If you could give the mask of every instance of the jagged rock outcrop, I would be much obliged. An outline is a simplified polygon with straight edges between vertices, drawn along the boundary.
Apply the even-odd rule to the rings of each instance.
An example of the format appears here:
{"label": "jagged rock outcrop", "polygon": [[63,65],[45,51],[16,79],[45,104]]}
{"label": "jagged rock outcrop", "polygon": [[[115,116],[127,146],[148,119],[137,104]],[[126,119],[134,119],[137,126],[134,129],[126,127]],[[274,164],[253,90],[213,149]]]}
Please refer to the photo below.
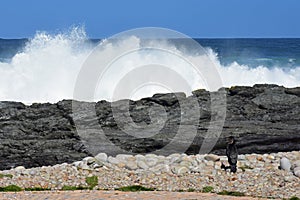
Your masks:
{"label": "jagged rock outcrop", "polygon": [[[222,132],[211,152],[222,155],[225,150],[225,136],[236,135],[239,153],[265,153],[296,150],[300,150],[300,88],[286,88],[275,85],[255,85],[251,87],[234,87],[212,93],[204,90],[195,90],[192,96],[186,97],[184,93],[168,94],[157,94],[152,97],[144,98],[137,101],[123,100],[112,103],[105,101],[100,101],[96,103],[92,103],[64,100],[54,104],[33,104],[29,106],[16,102],[0,102],[0,169],[6,169],[21,165],[28,167],[51,165],[58,163],[80,160],[84,157],[100,152],[104,152],[110,155],[115,155],[122,152],[142,153],[157,152],[168,147],[163,153],[172,153],[185,149],[187,154],[199,153],[200,148],[209,130],[213,130],[209,136],[213,138],[219,135],[213,135],[215,127],[222,120],[219,111],[225,108],[226,116]],[[215,104],[210,99],[221,99],[220,104]]]}

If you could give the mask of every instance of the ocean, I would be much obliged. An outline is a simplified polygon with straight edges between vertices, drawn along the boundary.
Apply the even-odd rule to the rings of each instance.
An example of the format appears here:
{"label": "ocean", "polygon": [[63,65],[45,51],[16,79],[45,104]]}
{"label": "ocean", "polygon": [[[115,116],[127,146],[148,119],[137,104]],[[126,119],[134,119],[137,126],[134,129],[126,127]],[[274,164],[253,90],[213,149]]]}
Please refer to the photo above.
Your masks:
{"label": "ocean", "polygon": [[[32,38],[26,39],[0,39],[0,101],[19,101],[27,103],[40,102],[55,102],[65,99],[72,99],[75,82],[82,65],[90,53],[101,41],[100,39],[90,39],[87,35],[84,30],[74,30],[68,33],[50,34],[41,31]],[[258,38],[228,39],[200,39],[196,38],[195,41],[202,45],[218,70],[224,87],[239,85],[251,86],[260,83],[276,84],[288,87],[295,87],[300,86],[300,39],[288,38]],[[176,45],[182,41],[174,39],[170,39],[163,45]],[[95,97],[95,100],[105,99],[109,101],[109,97],[104,92]],[[140,94],[139,97],[150,96],[159,91],[153,90]],[[124,41],[122,45],[132,45],[139,40]],[[192,84],[194,90],[203,87],[196,82]],[[110,48],[107,53],[112,53],[118,49]],[[106,90],[113,90],[112,86],[107,86]],[[174,66],[178,68],[184,67],[179,65]],[[193,75],[189,75],[192,81]],[[196,56],[191,54],[187,56]]]}

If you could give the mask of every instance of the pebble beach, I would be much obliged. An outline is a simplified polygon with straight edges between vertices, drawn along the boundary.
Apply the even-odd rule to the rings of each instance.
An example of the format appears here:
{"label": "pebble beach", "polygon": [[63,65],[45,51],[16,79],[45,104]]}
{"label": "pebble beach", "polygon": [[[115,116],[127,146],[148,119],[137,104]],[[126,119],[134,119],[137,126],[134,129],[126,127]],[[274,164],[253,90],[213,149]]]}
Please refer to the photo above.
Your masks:
{"label": "pebble beach", "polygon": [[224,191],[240,192],[247,196],[252,197],[277,198],[279,199],[288,198],[295,196],[300,197],[300,151],[293,151],[291,152],[283,152],[268,154],[251,154],[239,155],[237,173],[232,173],[221,169],[221,161],[226,164],[227,160],[226,156],[219,156],[211,154],[203,155],[198,155],[174,154],[167,156],[161,156],[152,154],[140,155],[129,155],[121,154],[114,157],[108,156],[104,153],[100,153],[94,157],[87,157],[80,161],[68,164],[64,163],[52,166],[45,166],[27,169],[21,166],[8,170],[0,171],[1,176],[0,180],[0,187],[4,187],[10,185],[16,185],[22,188],[46,188],[52,191],[62,190],[64,186],[89,187],[86,178],[94,176],[98,177],[98,182],[92,189],[97,190],[113,191],[120,187],[138,185],[148,188],[152,188],[156,191],[175,192],[203,192],[204,189],[209,187],[211,193],[218,193]]}

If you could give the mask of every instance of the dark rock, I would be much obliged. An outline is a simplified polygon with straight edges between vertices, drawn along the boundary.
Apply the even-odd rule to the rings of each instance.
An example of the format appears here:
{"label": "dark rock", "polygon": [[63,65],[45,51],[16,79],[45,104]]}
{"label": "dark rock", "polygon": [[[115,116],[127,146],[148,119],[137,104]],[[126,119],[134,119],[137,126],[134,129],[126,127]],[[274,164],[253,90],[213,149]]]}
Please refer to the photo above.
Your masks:
{"label": "dark rock", "polygon": [[297,88],[285,88],[285,92],[286,94],[295,95],[299,97],[300,97],[300,87],[295,87]]}
{"label": "dark rock", "polygon": [[[206,137],[213,139],[215,136],[217,141],[210,153],[225,155],[225,138],[233,134],[237,139],[238,150],[240,154],[249,153],[268,153],[272,152],[300,150],[300,88],[285,88],[281,86],[264,84],[251,87],[238,86],[225,89],[226,95],[226,101],[216,104],[211,100],[225,98],[221,95],[216,95],[222,91],[211,93],[202,89],[194,91],[191,96],[187,97],[182,93],[157,94],[137,101],[127,100],[122,100],[112,103],[105,101],[93,103],[64,100],[54,104],[45,103],[43,104],[37,103],[27,106],[18,102],[0,102],[0,169],[6,169],[17,166],[33,167],[81,160],[87,156],[96,155],[101,151],[109,155],[115,155],[119,153],[147,153],[154,152],[167,154],[161,150],[167,148],[169,154],[184,151],[188,154],[194,154],[199,153],[202,144]],[[213,133],[221,119],[219,111],[226,106],[226,119],[220,136]],[[210,129],[210,135],[206,135]]]}

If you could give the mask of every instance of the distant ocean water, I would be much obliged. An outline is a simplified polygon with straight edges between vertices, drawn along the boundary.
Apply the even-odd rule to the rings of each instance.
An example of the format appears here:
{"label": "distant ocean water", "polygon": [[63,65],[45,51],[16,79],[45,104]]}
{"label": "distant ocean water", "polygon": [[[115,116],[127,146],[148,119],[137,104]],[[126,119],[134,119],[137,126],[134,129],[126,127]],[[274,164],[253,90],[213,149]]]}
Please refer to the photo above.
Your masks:
{"label": "distant ocean water", "polygon": [[[68,99],[72,98],[72,94],[77,75],[82,64],[92,50],[100,41],[100,39],[89,39],[83,30],[74,30],[70,33],[58,34],[54,35],[43,33],[36,34],[34,38],[26,39],[0,39],[0,100],[8,100],[28,102],[55,102],[64,99]],[[218,69],[225,87],[236,85],[253,85],[257,83],[272,83],[291,87],[300,86],[300,39],[260,39],[247,38],[243,39],[194,39],[206,49],[208,54]],[[183,41],[174,39],[167,41],[171,45],[175,45]],[[106,95],[97,97],[99,99],[107,99]],[[200,87],[195,84],[195,88]],[[143,94],[146,96],[153,94]]]}
{"label": "distant ocean water", "polygon": [[[204,47],[212,49],[217,55],[222,65],[227,66],[235,62],[240,65],[245,65],[254,68],[260,66],[264,66],[270,68],[278,67],[281,68],[293,68],[300,67],[300,38],[246,38],[214,39],[205,39],[193,38]],[[31,40],[27,39],[0,39],[0,62],[4,63],[6,62],[10,62],[15,55],[22,52],[27,44]],[[91,39],[88,41],[92,44],[97,45],[100,39]]]}

